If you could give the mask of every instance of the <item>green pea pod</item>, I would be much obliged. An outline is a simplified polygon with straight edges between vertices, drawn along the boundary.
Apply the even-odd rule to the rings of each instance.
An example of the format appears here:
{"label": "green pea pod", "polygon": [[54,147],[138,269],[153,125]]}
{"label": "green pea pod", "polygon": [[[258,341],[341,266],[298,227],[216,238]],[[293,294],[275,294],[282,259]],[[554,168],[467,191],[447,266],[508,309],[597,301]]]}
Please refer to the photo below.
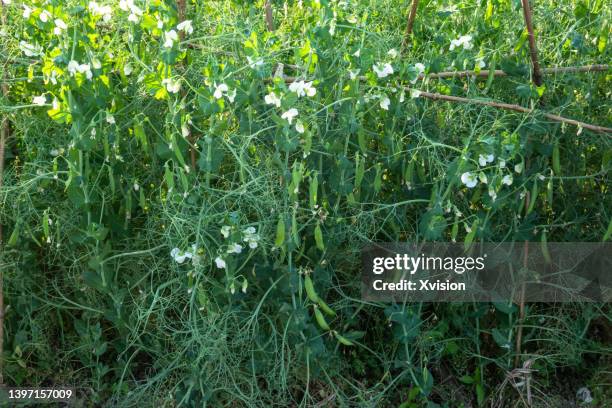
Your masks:
{"label": "green pea pod", "polygon": [[355,186],[356,188],[360,188],[361,182],[362,182],[365,171],[365,169],[364,160],[360,158],[359,154],[357,153],[355,157],[356,170],[355,179]]}
{"label": "green pea pod", "polygon": [[331,329],[330,328],[324,317],[322,313],[319,309],[317,305],[313,305],[316,320],[319,326],[324,330],[328,331]]}
{"label": "green pea pod", "polygon": [[381,190],[382,182],[382,168],[379,162],[376,166],[376,172],[374,182],[374,187],[375,193],[377,193]]}
{"label": "green pea pod", "polygon": [[476,234],[478,225],[479,223],[479,219],[476,219],[473,223],[470,231],[466,236],[464,243],[464,248],[466,252],[470,247],[473,241]]}
{"label": "green pea pod", "polygon": [[310,209],[314,209],[317,203],[318,185],[318,176],[316,172],[315,172],[313,176],[311,178],[309,189],[309,197]]}
{"label": "green pea pod", "polygon": [[612,218],[611,218],[606,232],[602,240],[604,242],[608,241],[612,235]]}
{"label": "green pea pod", "polygon": [[345,337],[341,335],[334,331],[334,335],[338,341],[340,343],[346,346],[353,346],[354,344],[354,343]]}
{"label": "green pea pod", "polygon": [[7,246],[12,247],[14,247],[17,243],[17,242],[19,235],[20,228],[21,226],[19,222],[17,222],[7,242]]}
{"label": "green pea pod", "polygon": [[310,275],[306,274],[304,280],[304,286],[308,297],[311,301],[316,303],[320,301],[320,299],[318,295],[315,290],[312,279],[311,279]]}
{"label": "green pea pod", "polygon": [[175,184],[174,181],[174,175],[170,170],[167,162],[164,165],[165,170],[164,173],[164,178],[166,182],[167,186],[169,190],[174,189]]}
{"label": "green pea pod", "polygon": [[284,244],[285,240],[285,222],[282,216],[280,216],[278,221],[276,231],[275,246],[280,248]]}
{"label": "green pea pod", "polygon": [[458,218],[456,215],[454,223],[451,230],[451,238],[452,242],[455,242],[458,234],[458,230],[459,226]]}
{"label": "green pea pod", "polygon": [[555,143],[552,154],[552,164],[553,170],[556,175],[561,175],[560,156],[559,144]]}
{"label": "green pea pod", "polygon": [[330,316],[334,317],[336,316],[336,312],[332,309],[320,298],[319,298],[317,303],[318,303],[319,306],[323,311],[324,312]]}
{"label": "green pea pod", "polygon": [[319,223],[317,223],[317,224],[314,231],[316,245],[318,249],[322,251],[326,248],[325,247],[323,239],[322,231]]}
{"label": "green pea pod", "polygon": [[551,258],[547,243],[547,234],[545,230],[544,230],[541,237],[541,248],[542,254],[547,264],[551,264]]}
{"label": "green pea pod", "polygon": [[553,207],[553,203],[554,193],[553,188],[554,186],[552,177],[550,177],[547,184],[547,200],[551,208]]}
{"label": "green pea pod", "polygon": [[538,190],[538,185],[537,180],[534,180],[530,196],[530,200],[528,209],[527,210],[527,215],[531,213],[532,212],[534,207],[537,200]]}
{"label": "green pea pod", "polygon": [[45,210],[43,215],[42,224],[43,230],[45,237],[49,237],[50,233],[49,228],[49,219],[48,210],[49,209]]}

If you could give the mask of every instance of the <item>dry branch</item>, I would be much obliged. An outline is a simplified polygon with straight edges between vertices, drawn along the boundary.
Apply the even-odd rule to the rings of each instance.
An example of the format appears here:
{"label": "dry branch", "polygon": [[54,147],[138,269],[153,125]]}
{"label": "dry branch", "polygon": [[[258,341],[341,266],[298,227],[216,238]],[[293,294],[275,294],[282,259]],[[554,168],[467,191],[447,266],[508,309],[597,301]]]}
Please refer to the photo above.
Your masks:
{"label": "dry branch", "polygon": [[525,22],[528,33],[528,41],[530,50],[530,54],[533,67],[533,81],[536,86],[541,86],[543,82],[537,54],[537,50],[535,41],[535,37],[533,29],[532,18],[531,10],[529,4],[529,0],[522,0],[522,5]]}
{"label": "dry branch", "polygon": [[419,2],[419,0],[412,0],[412,3],[408,17],[408,18],[404,40],[404,47],[407,46],[410,37],[412,33],[414,23]]}
{"label": "dry branch", "polygon": [[[593,65],[566,67],[557,67],[543,68],[540,72],[545,75],[572,73],[604,72],[609,70],[611,66],[604,64],[595,64]],[[425,74],[420,74],[418,78],[421,79],[435,79],[458,78],[474,77],[477,78],[488,78],[490,71],[488,70],[474,71],[467,70],[469,71],[445,71],[437,73]],[[502,70],[495,70],[492,74],[496,77],[503,77],[510,76]],[[289,83],[299,79],[299,78],[291,76],[284,76],[285,81]],[[367,80],[367,76],[361,76],[358,78],[362,81]]]}
{"label": "dry branch", "polygon": [[[482,105],[529,114],[538,113],[539,111],[518,105],[492,101],[476,99],[472,99],[442,94],[419,91],[419,96],[433,100],[438,100],[452,102],[474,104]],[[548,119],[558,122],[569,124],[600,133],[604,133],[612,135],[612,129],[610,128],[594,125],[568,118],[553,114],[541,112],[542,116]],[[405,88],[410,91],[410,88]]]}
{"label": "dry branch", "polygon": [[[0,385],[4,384],[3,372],[4,352],[4,345],[3,341],[4,335],[4,314],[5,310],[4,306],[3,287],[3,280],[4,276],[3,271],[0,267]],[[8,119],[5,115],[0,121],[0,189],[2,188],[4,171],[5,145],[6,141],[9,136],[9,124]],[[3,81],[7,70],[3,67],[2,72],[2,84],[1,86],[3,97],[7,97],[8,93],[8,85]],[[0,26],[4,27],[6,25],[6,21],[3,8],[4,3],[0,2]],[[3,228],[0,222],[0,250],[3,250]]]}
{"label": "dry branch", "polygon": [[265,5],[265,14],[266,26],[268,31],[274,31],[274,27],[273,14],[272,8],[270,0],[266,0]]}

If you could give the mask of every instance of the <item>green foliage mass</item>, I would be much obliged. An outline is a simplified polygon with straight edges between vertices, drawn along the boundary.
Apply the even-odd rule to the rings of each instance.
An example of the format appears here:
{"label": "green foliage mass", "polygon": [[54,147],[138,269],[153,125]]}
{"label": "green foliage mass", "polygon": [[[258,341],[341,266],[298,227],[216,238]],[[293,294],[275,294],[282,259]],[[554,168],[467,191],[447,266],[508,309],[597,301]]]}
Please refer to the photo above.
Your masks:
{"label": "green foliage mass", "polygon": [[[589,386],[597,403],[607,400],[604,374],[610,363],[610,309],[604,305],[528,304],[522,323],[515,304],[383,304],[360,301],[360,247],[371,241],[600,241],[610,238],[611,204],[608,175],[612,157],[611,136],[549,121],[537,113],[529,115],[482,106],[429,101],[418,94],[423,91],[513,103],[604,126],[611,126],[610,72],[546,75],[542,88],[531,85],[528,43],[519,0],[421,1],[410,44],[403,50],[406,1],[273,1],[275,32],[266,31],[263,1],[188,2],[184,11],[171,1],[3,1],[4,24],[0,33],[1,71],[9,92],[1,98],[0,113],[10,124],[0,210],[6,238],[0,256],[5,302],[3,366],[5,383],[19,386],[70,385],[78,388],[84,406],[365,406],[440,407],[485,406],[494,400],[521,401],[526,390],[503,381],[515,365],[517,327],[523,326],[520,363],[533,359],[534,403],[574,401],[577,388]],[[575,66],[609,62],[610,4],[604,0],[535,1],[534,18],[542,66]],[[503,69],[505,77],[427,79],[427,75],[442,71]],[[179,11],[192,23],[179,23]]]}

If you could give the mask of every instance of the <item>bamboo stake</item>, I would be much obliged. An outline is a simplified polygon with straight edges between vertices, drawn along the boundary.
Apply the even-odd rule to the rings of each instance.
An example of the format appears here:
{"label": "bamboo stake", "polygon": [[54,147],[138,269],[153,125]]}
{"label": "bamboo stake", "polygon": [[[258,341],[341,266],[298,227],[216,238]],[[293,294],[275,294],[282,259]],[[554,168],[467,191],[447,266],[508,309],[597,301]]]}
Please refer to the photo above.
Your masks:
{"label": "bamboo stake", "polygon": [[[4,273],[0,266],[0,385],[4,384],[3,370],[4,352],[4,313],[5,312],[3,290],[3,285]],[[9,124],[8,119],[5,115],[1,120],[0,127],[0,189],[2,188],[4,171],[5,145],[6,141],[9,136]],[[8,86],[4,81],[6,73],[6,69],[3,68],[2,73],[2,93],[4,97],[8,97]],[[4,13],[3,4],[0,0],[0,24],[3,28],[6,24],[6,19]],[[3,228],[0,222],[0,250],[3,250]]]}
{"label": "bamboo stake", "polygon": [[267,29],[269,31],[273,31],[275,30],[274,26],[273,13],[271,4],[270,0],[266,0],[265,5],[265,17]]}
{"label": "bamboo stake", "polygon": [[[519,297],[519,322],[516,340],[516,344],[515,348],[516,350],[515,361],[514,366],[518,367],[520,363],[520,359],[521,353],[522,343],[523,321],[525,317],[525,281],[521,285],[521,289]],[[529,246],[529,241],[526,240],[524,243],[523,253],[524,255],[523,262],[523,266],[526,270],[528,262]],[[530,205],[530,200],[535,198],[530,197],[530,193],[529,191],[526,192],[525,209],[525,213],[527,216],[527,212]]]}
{"label": "bamboo stake", "polygon": [[[604,72],[609,70],[611,66],[604,64],[594,64],[594,65],[562,67],[555,67],[543,68],[540,72],[544,75],[550,75],[572,73]],[[417,79],[432,79],[463,78],[469,77],[482,78],[488,78],[490,71],[488,70],[482,70],[477,72],[472,70],[465,71],[446,71],[437,73],[425,74],[420,74]],[[510,76],[502,70],[496,70],[492,73],[494,77],[503,77]],[[293,82],[299,78],[295,77],[290,77],[288,76],[284,78],[288,82]],[[361,76],[358,78],[362,81],[367,80],[367,76]]]}
{"label": "bamboo stake", "polygon": [[416,15],[417,10],[418,8],[419,0],[412,0],[412,3],[408,17],[408,18],[404,40],[404,47],[407,46],[409,39],[412,34],[412,32]]}
{"label": "bamboo stake", "polygon": [[[535,113],[539,112],[537,110],[523,107],[519,105],[510,104],[499,102],[467,98],[428,92],[419,91],[419,96],[433,100],[439,100],[451,102],[474,104],[482,105],[529,114]],[[557,115],[543,112],[542,114],[544,117],[553,121],[564,123],[576,126],[596,132],[608,134],[612,135],[612,128],[594,125]],[[410,88],[405,88],[410,91]]]}
{"label": "bamboo stake", "polygon": [[531,59],[533,67],[533,81],[536,86],[541,86],[543,82],[542,79],[542,75],[538,61],[537,50],[535,41],[535,37],[533,29],[532,18],[531,10],[529,4],[529,0],[521,0],[526,27],[528,31],[528,40],[530,51]]}

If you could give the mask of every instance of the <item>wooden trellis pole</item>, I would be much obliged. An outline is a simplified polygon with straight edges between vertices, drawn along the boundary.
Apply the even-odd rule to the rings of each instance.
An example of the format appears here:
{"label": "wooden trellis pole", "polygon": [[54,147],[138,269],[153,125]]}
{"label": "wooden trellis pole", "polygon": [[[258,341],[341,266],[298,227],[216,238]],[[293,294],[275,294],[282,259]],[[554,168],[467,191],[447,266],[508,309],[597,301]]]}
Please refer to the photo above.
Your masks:
{"label": "wooden trellis pole", "polygon": [[[475,104],[482,105],[529,114],[538,112],[537,110],[528,108],[518,105],[486,100],[464,98],[450,95],[446,95],[415,90],[417,92],[419,97],[427,98],[427,99],[461,103]],[[542,116],[553,121],[564,123],[576,126],[596,132],[607,134],[612,136],[612,128],[605,127],[591,124],[549,113],[542,113]],[[411,91],[410,87],[405,89]]]}
{"label": "wooden trellis pole", "polygon": [[274,26],[273,13],[272,9],[271,2],[270,0],[266,0],[265,5],[265,16],[266,26],[268,31],[273,31],[275,30]]}
{"label": "wooden trellis pole", "polygon": [[[5,313],[3,290],[3,282],[4,274],[2,269],[0,267],[0,385],[4,385],[3,377],[4,345],[3,341],[4,335],[4,311]],[[8,118],[4,115],[0,121],[0,189],[2,188],[4,171],[5,147],[6,140],[8,139],[10,130]],[[1,86],[3,97],[8,97],[8,85],[4,80],[6,73],[6,69],[2,68],[2,84]],[[6,25],[6,19],[4,14],[3,5],[4,3],[0,1],[0,26],[5,27]],[[0,222],[0,250],[3,250],[4,243],[3,240],[3,228]]]}
{"label": "wooden trellis pole", "polygon": [[533,81],[536,86],[541,86],[543,82],[542,75],[539,64],[536,45],[535,38],[532,21],[532,15],[529,3],[529,0],[521,0],[525,23],[528,33],[528,42],[530,50],[530,54],[533,68]]}
{"label": "wooden trellis pole", "polygon": [[412,33],[413,28],[419,2],[419,0],[412,0],[412,2],[408,17],[405,35],[404,38],[404,47],[408,46],[409,39]]}

